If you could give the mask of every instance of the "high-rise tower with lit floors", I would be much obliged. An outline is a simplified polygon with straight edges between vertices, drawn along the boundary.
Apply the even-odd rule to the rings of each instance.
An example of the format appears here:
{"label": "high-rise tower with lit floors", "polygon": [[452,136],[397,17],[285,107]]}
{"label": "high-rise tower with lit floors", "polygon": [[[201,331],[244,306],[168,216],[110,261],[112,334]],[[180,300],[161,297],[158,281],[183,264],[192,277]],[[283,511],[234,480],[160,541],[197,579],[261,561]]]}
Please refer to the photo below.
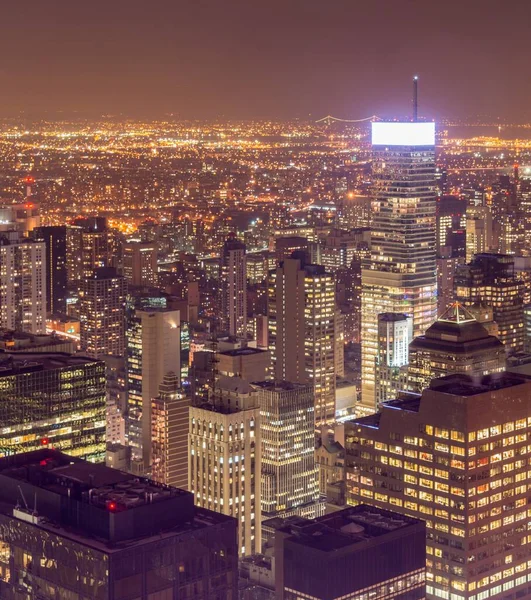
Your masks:
{"label": "high-rise tower with lit floors", "polygon": [[378,314],[386,312],[403,313],[413,318],[413,337],[423,334],[436,318],[437,302],[435,209],[436,205],[435,170],[435,123],[372,123],[374,196],[373,201],[373,224],[371,242],[371,256],[362,269],[362,401],[359,412],[365,415],[375,411],[375,372],[378,336]]}

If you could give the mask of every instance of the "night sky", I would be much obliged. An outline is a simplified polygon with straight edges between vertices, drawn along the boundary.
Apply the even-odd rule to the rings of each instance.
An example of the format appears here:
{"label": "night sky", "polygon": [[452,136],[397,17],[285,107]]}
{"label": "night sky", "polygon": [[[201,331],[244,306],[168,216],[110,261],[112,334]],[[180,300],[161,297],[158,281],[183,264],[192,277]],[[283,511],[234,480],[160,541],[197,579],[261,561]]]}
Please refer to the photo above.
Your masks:
{"label": "night sky", "polygon": [[0,7],[0,117],[25,112],[36,115],[62,112],[96,116],[104,113],[137,117],[159,117],[169,113],[186,118],[283,118],[333,115],[350,119],[376,114],[387,116],[409,113],[410,79],[417,72],[420,77],[420,114],[432,117],[471,117],[479,113],[519,122],[531,118],[531,1],[527,0],[261,0],[3,0]]}

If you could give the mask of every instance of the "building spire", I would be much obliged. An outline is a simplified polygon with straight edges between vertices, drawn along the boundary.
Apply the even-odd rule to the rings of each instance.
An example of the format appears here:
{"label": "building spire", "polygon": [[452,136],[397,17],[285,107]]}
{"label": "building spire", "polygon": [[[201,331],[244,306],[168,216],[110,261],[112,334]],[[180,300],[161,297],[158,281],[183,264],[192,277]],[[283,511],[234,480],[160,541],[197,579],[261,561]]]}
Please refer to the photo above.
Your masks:
{"label": "building spire", "polygon": [[416,74],[413,78],[413,122],[417,122],[418,120],[418,77]]}

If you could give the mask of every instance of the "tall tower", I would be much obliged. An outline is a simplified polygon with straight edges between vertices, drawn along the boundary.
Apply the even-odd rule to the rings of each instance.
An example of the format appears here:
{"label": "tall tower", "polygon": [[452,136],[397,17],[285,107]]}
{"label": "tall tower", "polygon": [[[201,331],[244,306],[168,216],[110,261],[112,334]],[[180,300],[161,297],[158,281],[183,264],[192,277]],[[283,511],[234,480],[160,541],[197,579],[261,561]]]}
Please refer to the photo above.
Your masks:
{"label": "tall tower", "polygon": [[375,411],[375,369],[377,353],[377,334],[378,314],[388,312],[408,314],[413,320],[413,337],[420,335],[435,321],[437,307],[436,244],[435,127],[434,123],[385,123],[377,122],[372,124],[373,164],[373,226],[371,238],[371,256],[362,269],[362,402],[360,412],[367,414]]}
{"label": "tall tower", "polygon": [[0,328],[5,329],[24,331],[37,334],[46,333],[46,247],[44,242],[33,242],[21,240],[11,242],[7,237],[0,239]]}
{"label": "tall tower", "polygon": [[256,391],[245,381],[237,377],[220,376],[210,403],[189,407],[189,453],[188,490],[194,493],[195,505],[238,518],[239,556],[253,555],[261,550],[261,504],[260,500],[261,470],[261,445],[260,414]]}
{"label": "tall tower", "polygon": [[270,278],[268,296],[269,338],[274,376],[277,380],[312,384],[314,388],[315,406],[315,424],[320,425],[333,423],[335,419],[336,335],[335,278],[320,265],[305,264],[300,252],[295,252],[292,258],[286,259]]}
{"label": "tall tower", "polygon": [[66,262],[67,250],[67,226],[47,226],[36,228],[33,232],[34,239],[45,242],[47,259],[46,266],[47,313],[66,313],[67,266]]}
{"label": "tall tower", "polygon": [[80,337],[81,349],[84,354],[96,358],[105,355],[123,356],[125,348],[125,317],[124,312],[126,288],[126,284],[123,277],[117,274],[115,269],[108,267],[102,267],[95,270],[91,276],[82,282],[80,292],[80,307],[81,333]]}
{"label": "tall tower", "polygon": [[139,472],[145,471],[151,463],[152,427],[152,399],[156,397],[166,375],[171,372],[178,375],[180,371],[180,310],[146,308],[145,310],[136,310],[135,315],[128,324],[126,338],[127,399],[128,407],[127,430],[128,445],[132,448],[131,452]]}
{"label": "tall tower", "polygon": [[232,336],[247,337],[247,288],[246,265],[246,245],[236,238],[232,233],[224,244],[221,255],[220,268],[221,298],[221,320],[222,328]]}
{"label": "tall tower", "polygon": [[318,474],[315,462],[314,451],[315,439],[313,387],[309,385],[291,383],[283,381],[264,381],[252,384],[252,388],[258,392],[258,403],[260,407],[262,464],[261,479],[261,502],[263,518],[296,515],[312,518],[319,516],[319,509],[325,507],[319,502]]}
{"label": "tall tower", "polygon": [[157,267],[157,244],[154,242],[143,242],[137,239],[124,242],[123,249],[123,274],[128,284],[138,286],[152,286],[156,285],[158,276]]}

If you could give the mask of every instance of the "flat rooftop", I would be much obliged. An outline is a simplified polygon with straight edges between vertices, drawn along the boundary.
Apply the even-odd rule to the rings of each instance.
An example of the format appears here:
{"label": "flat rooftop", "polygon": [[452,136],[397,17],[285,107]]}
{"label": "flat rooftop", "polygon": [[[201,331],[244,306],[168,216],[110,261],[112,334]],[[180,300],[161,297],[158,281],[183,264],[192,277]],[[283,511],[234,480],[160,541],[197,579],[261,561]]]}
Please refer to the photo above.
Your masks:
{"label": "flat rooftop", "polygon": [[[11,456],[0,459],[0,512],[11,518],[28,522],[37,528],[41,528],[91,547],[108,552],[206,527],[233,521],[231,517],[194,507],[193,496],[190,492],[98,464],[91,463],[48,448]],[[38,507],[38,515],[32,511],[34,506]]]}
{"label": "flat rooftop", "polygon": [[218,354],[233,357],[253,355],[259,354],[263,354],[267,352],[266,350],[256,348],[248,347],[244,347],[242,348],[232,349],[219,352]]}
{"label": "flat rooftop", "polygon": [[119,511],[129,510],[136,507],[162,501],[173,496],[189,494],[186,491],[157,483],[151,480],[105,466],[103,463],[94,463],[74,458],[51,449],[45,449],[17,455],[0,460],[0,476],[31,484],[33,487],[54,492],[59,495],[68,497],[75,496],[85,503],[105,508],[110,502],[114,503]]}
{"label": "flat rooftop", "polygon": [[476,377],[464,374],[455,374],[432,380],[428,389],[447,394],[458,396],[471,396],[483,394],[489,392],[531,383],[531,377],[521,374],[506,371],[485,376]]}
{"label": "flat rooftop", "polygon": [[252,386],[257,387],[269,391],[276,391],[280,392],[284,391],[301,390],[312,387],[308,384],[300,384],[286,381],[278,380],[265,380],[267,381],[252,382]]}
{"label": "flat rooftop", "polygon": [[389,511],[362,504],[329,514],[314,520],[305,520],[305,522],[287,526],[284,530],[291,530],[290,542],[312,548],[324,552],[332,552],[351,545],[363,543],[386,535],[397,530],[419,525],[422,521]]}
{"label": "flat rooftop", "polygon": [[62,352],[53,352],[49,353],[37,352],[4,352],[0,354],[0,377],[10,375],[37,371],[79,366],[92,363],[101,363],[102,361],[82,355],[73,355]]}

